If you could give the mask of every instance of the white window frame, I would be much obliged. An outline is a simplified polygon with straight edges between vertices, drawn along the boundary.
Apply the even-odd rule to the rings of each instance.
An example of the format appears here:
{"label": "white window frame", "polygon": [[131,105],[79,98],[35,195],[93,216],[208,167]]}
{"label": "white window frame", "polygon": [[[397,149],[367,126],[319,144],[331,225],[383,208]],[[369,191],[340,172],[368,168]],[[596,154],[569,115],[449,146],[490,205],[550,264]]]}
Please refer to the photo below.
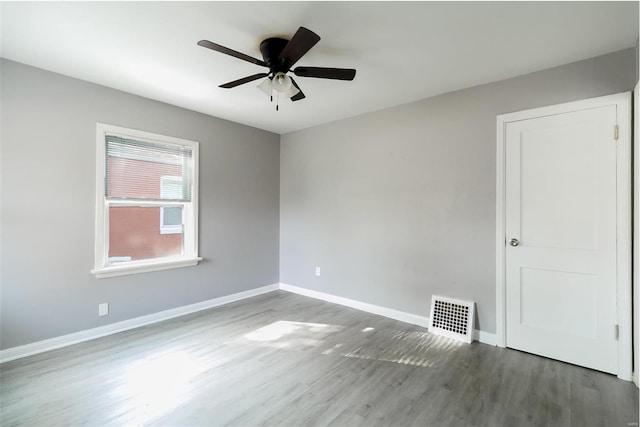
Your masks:
{"label": "white window frame", "polygon": [[[185,221],[184,216],[185,211],[183,210],[182,224],[170,225],[164,225],[164,216],[165,208],[170,206],[162,206],[160,209],[160,234],[175,234],[182,233],[184,221]],[[182,184],[182,177],[177,176],[163,175],[160,182],[161,197],[166,197],[162,194],[163,192],[163,186],[166,181],[178,181]]]}
{"label": "white window frame", "polygon": [[[105,124],[97,123],[96,130],[96,210],[95,239],[95,267],[92,271],[96,278],[102,278],[185,267],[197,265],[202,259],[198,254],[198,154],[199,146],[198,142]],[[105,195],[106,167],[105,140],[107,135],[115,135],[147,142],[176,144],[191,147],[193,160],[191,186],[191,202],[179,202],[165,201],[161,202],[163,206],[183,206],[183,251],[181,255],[145,260],[136,260],[127,262],[109,263],[108,255],[109,241],[109,217],[108,212],[110,206],[158,206],[158,202],[134,201],[119,201],[107,200]]]}

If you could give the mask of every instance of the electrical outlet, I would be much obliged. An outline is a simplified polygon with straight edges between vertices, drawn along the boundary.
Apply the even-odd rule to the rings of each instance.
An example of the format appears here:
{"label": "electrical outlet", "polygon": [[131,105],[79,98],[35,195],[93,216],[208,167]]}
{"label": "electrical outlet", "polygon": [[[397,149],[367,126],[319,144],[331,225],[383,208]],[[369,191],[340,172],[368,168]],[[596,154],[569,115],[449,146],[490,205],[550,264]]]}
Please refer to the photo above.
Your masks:
{"label": "electrical outlet", "polygon": [[109,314],[109,307],[108,303],[100,303],[98,309],[98,313],[99,317],[105,316]]}
{"label": "electrical outlet", "polygon": [[316,276],[320,276],[321,275],[321,271],[320,267],[316,267],[315,270],[315,274]]}

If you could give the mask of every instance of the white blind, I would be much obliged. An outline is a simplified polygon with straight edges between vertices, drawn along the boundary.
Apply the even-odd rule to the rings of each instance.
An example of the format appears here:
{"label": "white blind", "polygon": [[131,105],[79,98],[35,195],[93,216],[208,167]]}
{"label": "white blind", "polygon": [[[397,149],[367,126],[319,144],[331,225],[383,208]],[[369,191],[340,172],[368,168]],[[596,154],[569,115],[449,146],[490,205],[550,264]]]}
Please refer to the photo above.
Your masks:
{"label": "white blind", "polygon": [[[175,144],[141,141],[113,135],[106,135],[106,166],[105,193],[108,198],[119,199],[137,199],[167,201],[191,201],[191,189],[192,147]],[[166,176],[176,177],[171,184],[174,186],[171,191],[167,191]],[[180,189],[174,187],[180,184]],[[163,176],[165,180],[163,190]]]}

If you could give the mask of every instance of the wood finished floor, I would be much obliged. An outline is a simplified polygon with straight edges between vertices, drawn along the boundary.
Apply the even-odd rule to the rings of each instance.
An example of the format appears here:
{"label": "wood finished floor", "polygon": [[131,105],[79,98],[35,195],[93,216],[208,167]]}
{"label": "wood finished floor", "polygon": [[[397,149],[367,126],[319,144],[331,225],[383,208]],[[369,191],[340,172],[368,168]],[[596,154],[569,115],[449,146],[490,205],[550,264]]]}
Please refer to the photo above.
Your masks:
{"label": "wood finished floor", "polygon": [[117,425],[216,426],[230,425],[333,426],[628,426],[638,422],[638,391],[634,385],[606,374],[507,349],[476,343],[468,345],[428,334],[424,328],[279,291],[262,296],[0,365],[0,425],[5,426]]}

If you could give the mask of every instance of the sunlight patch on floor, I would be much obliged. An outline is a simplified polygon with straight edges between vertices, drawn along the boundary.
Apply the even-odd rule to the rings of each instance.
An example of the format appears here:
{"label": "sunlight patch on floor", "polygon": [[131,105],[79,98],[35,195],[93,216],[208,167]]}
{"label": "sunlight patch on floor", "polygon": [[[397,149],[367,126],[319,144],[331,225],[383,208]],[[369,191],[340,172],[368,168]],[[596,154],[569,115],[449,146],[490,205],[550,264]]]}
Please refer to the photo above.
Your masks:
{"label": "sunlight patch on floor", "polygon": [[321,354],[326,355],[330,354],[334,352],[334,350],[340,349],[343,345],[344,344],[338,343],[331,348],[323,351]]}
{"label": "sunlight patch on floor", "polygon": [[126,414],[127,425],[138,425],[148,423],[166,414],[186,401],[190,398],[191,382],[195,377],[208,369],[208,365],[201,362],[196,358],[183,351],[170,351],[163,354],[150,356],[130,364],[125,368],[120,385],[114,389],[113,394],[122,401],[122,405],[118,408],[118,415]]}
{"label": "sunlight patch on floor", "polygon": [[387,329],[374,332],[376,336],[375,344],[368,342],[363,343],[352,350],[342,353],[344,357],[383,361],[407,365],[425,367],[433,367],[445,360],[447,356],[465,344],[461,342],[443,337],[436,336],[427,332],[410,332]]}
{"label": "sunlight patch on floor", "polygon": [[303,350],[325,346],[319,351],[323,356],[336,355],[344,357],[388,362],[421,367],[432,367],[437,366],[444,362],[449,355],[466,344],[455,340],[420,331],[406,331],[391,329],[378,329],[371,327],[359,328],[360,336],[348,342],[336,342],[338,337],[334,335],[346,329],[342,326],[329,324],[279,320],[250,332],[243,336],[243,340],[263,346],[280,349]]}
{"label": "sunlight patch on floor", "polygon": [[344,327],[336,325],[280,320],[244,335],[245,339],[252,341],[266,344],[272,347],[280,348],[313,347],[320,345],[327,336],[342,331]]}

